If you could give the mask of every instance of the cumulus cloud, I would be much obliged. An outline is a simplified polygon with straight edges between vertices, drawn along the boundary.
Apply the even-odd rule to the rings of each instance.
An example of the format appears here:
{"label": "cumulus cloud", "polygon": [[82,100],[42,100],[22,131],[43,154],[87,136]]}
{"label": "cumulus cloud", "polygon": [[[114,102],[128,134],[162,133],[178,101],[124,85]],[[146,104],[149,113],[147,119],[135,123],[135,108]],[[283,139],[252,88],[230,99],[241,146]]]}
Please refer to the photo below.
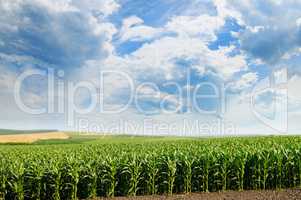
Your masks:
{"label": "cumulus cloud", "polygon": [[176,33],[180,35],[180,36],[197,37],[201,38],[202,40],[207,42],[216,39],[216,35],[215,34],[217,30],[223,26],[225,22],[224,19],[218,16],[200,15],[198,16],[176,16],[174,17],[167,23],[166,28],[168,30]]}
{"label": "cumulus cloud", "polygon": [[[72,5],[73,5],[79,9],[82,10],[86,11],[91,12],[95,15],[99,15],[105,17],[106,17],[116,12],[117,12],[120,7],[120,5],[114,0],[105,0],[100,2],[99,0],[87,0],[83,1],[79,0],[72,0]],[[70,0],[69,2],[71,2]]]}
{"label": "cumulus cloud", "polygon": [[151,40],[155,38],[160,35],[161,32],[162,34],[162,29],[158,28],[154,28],[149,26],[143,25],[144,21],[136,16],[131,16],[131,17],[124,19],[122,28],[121,29],[119,34],[120,36],[120,42],[131,41],[144,41]]}
{"label": "cumulus cloud", "polygon": [[179,77],[174,77],[177,73],[179,61],[194,64],[190,67],[197,70],[201,74],[208,72],[216,74],[223,80],[227,80],[237,72],[247,70],[247,64],[245,55],[238,53],[234,54],[235,46],[229,46],[215,50],[211,50],[208,46],[208,43],[217,39],[216,33],[225,25],[226,20],[230,17],[239,17],[239,13],[228,8],[226,2],[221,2],[214,2],[218,11],[216,15],[202,14],[200,15],[174,16],[169,19],[163,27],[159,28],[144,25],[143,20],[135,16],[130,17],[124,20],[121,32],[121,41],[136,41],[151,40],[133,52],[122,57],[113,55],[106,60],[111,67],[115,64],[124,66],[128,65],[134,72],[155,69],[153,72],[157,78],[158,73],[164,74],[166,79],[175,79]]}
{"label": "cumulus cloud", "polygon": [[230,83],[229,88],[230,86],[231,90],[238,91],[243,91],[248,89],[252,86],[258,81],[258,77],[257,73],[251,72],[244,74],[235,82]]}
{"label": "cumulus cloud", "polygon": [[[143,43],[139,48],[125,55],[120,55],[116,52],[112,51],[108,57],[102,60],[94,62],[84,66],[80,69],[78,74],[81,79],[89,79],[96,83],[99,73],[91,73],[91,71],[108,70],[112,70],[126,72],[136,84],[147,82],[151,82],[155,84],[162,90],[164,82],[171,81],[177,82],[181,86],[186,79],[194,77],[194,84],[197,84],[196,80],[217,78],[222,81],[230,81],[236,73],[247,70],[248,66],[245,55],[235,51],[236,46],[228,46],[213,50],[208,47],[208,43],[217,39],[217,32],[224,26],[226,21],[230,17],[238,16],[237,12],[233,14],[224,4],[218,8],[222,12],[215,15],[204,14],[192,15],[184,15],[174,16],[168,19],[164,25],[160,27],[151,26],[145,24],[144,20],[134,15],[122,20],[121,28],[117,35],[118,43],[139,41]],[[118,79],[118,77],[107,76],[106,79],[110,81],[105,84],[106,92],[104,97],[105,101],[108,105],[117,104],[123,104],[125,100],[128,100],[129,90],[128,85],[124,79]],[[158,102],[164,99],[170,108],[181,105],[177,100],[182,97],[172,91],[159,91],[162,95],[145,98],[143,104],[145,108],[149,107],[156,110],[159,108]],[[187,75],[188,71],[192,71],[193,75]]]}
{"label": "cumulus cloud", "polygon": [[[278,62],[284,54],[289,53],[301,45],[300,37],[301,33],[300,27],[297,20],[301,17],[299,11],[301,7],[300,2],[292,0],[284,1],[273,1],[257,0],[255,1],[231,1],[231,6],[240,13],[246,29],[241,35],[241,43],[242,47],[247,53],[255,58],[259,58],[268,63],[273,63]],[[283,13],[287,13],[284,16]]]}
{"label": "cumulus cloud", "polygon": [[[0,46],[0,52],[7,54],[13,54],[29,56],[37,58],[47,63],[59,66],[69,66],[73,67],[80,66],[85,60],[92,59],[97,59],[107,54],[106,49],[100,47],[107,45],[107,42],[111,40],[112,36],[116,31],[114,25],[108,22],[105,18],[117,9],[118,5],[113,3],[113,1],[108,0],[99,6],[95,7],[96,2],[90,1],[86,1],[79,3],[68,1],[53,1],[44,0],[40,1],[11,1],[7,2],[3,1],[0,2],[0,10],[1,14],[0,21],[2,41],[3,45]],[[100,17],[92,12],[91,9],[95,10],[104,16]]]}

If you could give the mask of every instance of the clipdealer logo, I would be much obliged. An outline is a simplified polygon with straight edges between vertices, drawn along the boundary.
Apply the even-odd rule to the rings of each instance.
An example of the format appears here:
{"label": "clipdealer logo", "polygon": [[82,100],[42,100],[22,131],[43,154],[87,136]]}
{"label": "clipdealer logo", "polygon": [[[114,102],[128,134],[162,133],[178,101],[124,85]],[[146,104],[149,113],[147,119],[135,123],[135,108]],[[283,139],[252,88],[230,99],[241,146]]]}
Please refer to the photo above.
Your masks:
{"label": "clipdealer logo", "polygon": [[[288,133],[288,85],[287,68],[282,68],[284,69],[279,69],[273,72],[270,77],[266,78],[262,80],[255,86],[251,95],[251,109],[256,118],[265,125],[281,133]],[[267,93],[270,100],[263,106],[259,106],[258,99]],[[269,115],[266,115],[266,110],[263,108],[267,108]]]}

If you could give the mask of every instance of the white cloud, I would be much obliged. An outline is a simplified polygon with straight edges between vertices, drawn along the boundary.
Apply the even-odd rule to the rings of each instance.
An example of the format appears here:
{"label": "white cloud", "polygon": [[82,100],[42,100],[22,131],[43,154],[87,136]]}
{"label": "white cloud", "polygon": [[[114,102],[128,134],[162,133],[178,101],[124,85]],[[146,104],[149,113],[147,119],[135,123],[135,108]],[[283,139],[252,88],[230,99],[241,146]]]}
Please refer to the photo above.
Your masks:
{"label": "white cloud", "polygon": [[224,25],[224,19],[223,19],[219,17],[206,15],[201,15],[199,16],[176,16],[174,17],[167,23],[166,28],[167,31],[175,32],[181,36],[196,37],[200,37],[203,41],[207,42],[216,39],[215,32]]}
{"label": "white cloud", "polygon": [[235,82],[230,84],[230,88],[235,91],[240,91],[245,90],[249,88],[255,83],[257,82],[258,78],[258,77],[257,73],[251,72],[244,74],[240,77],[238,81]]}
{"label": "white cloud", "polygon": [[258,33],[258,32],[263,30],[266,28],[263,26],[256,26],[250,27],[252,26],[247,26],[247,30],[248,29],[253,33]]}
{"label": "white cloud", "polygon": [[[165,79],[176,79],[177,61],[181,60],[189,62],[193,61],[192,68],[197,69],[202,74],[210,71],[218,75],[224,80],[228,80],[237,72],[246,70],[247,66],[246,57],[242,54],[230,55],[234,50],[234,46],[225,47],[214,51],[209,49],[207,45],[211,41],[215,40],[217,31],[225,24],[225,20],[229,17],[234,17],[240,21],[240,14],[228,6],[226,1],[214,1],[218,11],[216,16],[204,14],[191,16],[172,16],[169,20],[163,27],[157,28],[144,25],[143,20],[135,16],[130,17],[124,20],[120,35],[121,42],[128,41],[134,41],[153,40],[145,44],[135,51],[122,57],[119,57],[115,55],[109,56],[105,63],[111,66],[117,65],[123,68],[130,68],[129,71],[142,72],[153,69],[151,73],[156,74],[164,74]],[[168,35],[176,33],[175,36]]]}
{"label": "white cloud", "polygon": [[144,21],[136,16],[132,16],[123,20],[123,24],[119,34],[120,40],[120,42],[131,41],[142,41],[149,40],[153,39],[158,36],[162,33],[162,29],[160,28],[154,28],[150,26],[143,25]]}
{"label": "white cloud", "polygon": [[296,25],[299,26],[301,26],[301,18],[298,18],[296,21]]}
{"label": "white cloud", "polygon": [[9,70],[2,64],[0,64],[0,72],[1,70],[0,77],[0,88],[2,92],[7,91],[12,91],[14,87],[14,85],[16,78],[17,75],[13,72]]}
{"label": "white cloud", "polygon": [[228,17],[235,18],[240,25],[244,25],[244,22],[242,18],[241,13],[232,7],[232,2],[227,0],[213,0],[214,4],[215,5],[217,10],[217,14],[220,18],[224,19]]}
{"label": "white cloud", "polygon": [[34,0],[34,3],[38,5],[40,5],[48,9],[48,11],[53,12],[74,12],[79,10],[74,6],[71,4],[71,0],[38,0]]}
{"label": "white cloud", "polygon": [[[199,69],[200,72],[208,71],[212,70],[224,79],[228,79],[235,73],[239,71],[247,69],[247,64],[243,55],[228,56],[234,48],[232,47],[222,48],[215,51],[210,50],[203,41],[197,38],[182,36],[177,37],[164,37],[148,44],[143,45],[140,49],[127,56],[123,59],[117,58],[115,62],[119,60],[132,69],[138,71],[142,69],[148,70],[152,69],[159,70],[167,76],[173,73],[176,68],[176,61],[179,60],[190,61],[192,60],[196,63],[191,67]],[[114,58],[113,56],[108,59]]]}
{"label": "white cloud", "polygon": [[301,86],[301,77],[297,75],[295,75],[289,80],[288,85],[288,90],[289,96],[292,102],[296,102],[295,103],[300,105],[300,111],[301,109],[301,92],[300,94]]}
{"label": "white cloud", "polygon": [[[241,33],[239,38],[242,49],[253,59],[260,58],[266,63],[275,65],[275,63],[281,61],[281,59],[290,59],[290,55],[301,45],[300,40],[300,26],[298,25],[300,22],[300,11],[301,5],[300,1],[290,0],[284,1],[262,0],[252,1],[248,0],[246,1],[228,0],[228,6],[240,13],[241,19],[244,23],[246,29]],[[287,13],[284,16],[283,13]]]}
{"label": "white cloud", "polygon": [[149,26],[143,25],[144,21],[140,18],[136,16],[132,16],[123,20],[123,24],[120,35],[122,42],[129,40],[136,41],[140,41],[154,39],[162,34],[167,33],[175,33],[181,36],[193,37],[197,37],[201,39],[205,42],[208,42],[216,39],[216,32],[224,25],[226,18],[231,17],[236,18],[236,21],[240,19],[239,13],[232,9],[228,8],[226,1],[219,0],[214,2],[218,12],[216,16],[207,14],[193,15],[180,15],[171,17],[164,27],[160,28],[156,28]]}
{"label": "white cloud", "polygon": [[[111,42],[114,35],[117,31],[114,24],[109,21],[108,17],[119,9],[119,5],[114,0],[92,1],[51,0],[31,1],[26,0],[24,1],[0,1],[0,24],[1,40],[4,45],[0,46],[1,52],[9,54],[16,54],[22,56],[32,56],[46,63],[51,63],[62,68],[67,67],[77,67],[83,64],[86,60],[97,59],[101,59],[114,51],[114,47]],[[39,42],[33,42],[35,38],[39,38]],[[25,32],[29,34],[21,34]]]}
{"label": "white cloud", "polygon": [[114,0],[100,0],[102,1],[96,0],[83,0],[85,1],[79,0],[73,0],[72,2],[73,6],[74,4],[78,9],[90,12],[97,12],[94,14],[101,14],[105,16],[105,17],[110,15],[114,13],[115,12],[117,12],[120,7],[120,5]]}
{"label": "white cloud", "polygon": [[[60,13],[61,12],[94,12],[94,14],[98,15],[100,14],[106,17],[112,14],[118,10],[120,6],[115,0],[102,0],[101,2],[98,0],[87,0],[83,1],[79,0],[34,0],[34,2],[31,1],[31,3],[45,7],[48,11]],[[30,1],[26,0],[24,1],[15,1],[15,2],[28,4]],[[7,7],[10,7],[14,4],[12,4]]]}
{"label": "white cloud", "polygon": [[218,50],[214,51],[209,51],[208,49],[208,54],[204,55],[204,59],[208,59],[208,62],[209,66],[215,69],[221,75],[222,79],[226,80],[232,77],[237,72],[246,70],[248,68],[246,60],[246,57],[242,54],[240,54],[233,56],[228,55],[233,51],[234,47],[235,46],[230,46],[228,47],[222,48]]}

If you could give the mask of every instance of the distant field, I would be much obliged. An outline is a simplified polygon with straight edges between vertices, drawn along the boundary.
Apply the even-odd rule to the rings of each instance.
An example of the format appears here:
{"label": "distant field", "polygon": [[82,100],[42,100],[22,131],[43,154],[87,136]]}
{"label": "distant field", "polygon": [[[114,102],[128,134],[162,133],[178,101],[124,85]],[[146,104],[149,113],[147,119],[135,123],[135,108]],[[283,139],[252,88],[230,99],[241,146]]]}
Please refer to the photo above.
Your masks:
{"label": "distant field", "polygon": [[[117,135],[106,135],[98,134],[90,135],[82,133],[66,132],[70,137],[69,138],[64,140],[58,139],[41,140],[35,142],[32,144],[45,145],[67,144],[130,144],[128,143],[136,144],[140,144],[152,142],[166,142],[170,141],[170,142],[174,141],[175,142],[179,140],[183,141],[184,140],[191,140],[191,138],[175,137],[150,136],[149,137],[145,136],[144,137],[140,136]],[[200,139],[194,138],[194,140],[198,140]]]}
{"label": "distant field", "polygon": [[54,139],[59,140],[68,139],[71,137],[67,134],[62,132],[45,132],[25,133],[19,133],[15,134],[12,132],[9,134],[0,134],[0,143],[3,144],[10,143],[8,144],[15,143],[33,143],[37,141],[48,140]]}
{"label": "distant field", "polygon": [[158,136],[154,137],[129,136],[125,135],[111,135],[93,134],[89,134],[74,132],[63,132],[52,130],[12,130],[0,129],[0,144],[30,144],[45,145],[68,144],[97,144],[104,143],[102,144],[111,143],[117,144],[122,143],[141,143],[153,141],[168,141],[185,140],[185,138],[175,137],[162,137]]}
{"label": "distant field", "polygon": [[57,130],[20,130],[4,129],[0,129],[0,135],[8,135],[23,134],[32,133],[30,134],[36,133],[40,133],[53,132],[57,132]]}

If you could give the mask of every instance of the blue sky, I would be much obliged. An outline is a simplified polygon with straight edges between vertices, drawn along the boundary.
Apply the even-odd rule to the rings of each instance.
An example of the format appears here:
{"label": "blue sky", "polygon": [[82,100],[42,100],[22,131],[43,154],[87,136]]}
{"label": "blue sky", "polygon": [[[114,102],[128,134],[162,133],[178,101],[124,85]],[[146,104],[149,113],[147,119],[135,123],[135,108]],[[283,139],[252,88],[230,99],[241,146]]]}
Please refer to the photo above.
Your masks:
{"label": "blue sky", "polygon": [[[110,126],[120,120],[129,121],[141,125],[146,118],[168,124],[182,124],[184,120],[213,124],[222,118],[226,123],[234,126],[237,134],[276,134],[281,132],[300,133],[301,127],[298,122],[301,118],[301,97],[299,93],[301,80],[300,60],[301,56],[301,3],[295,1],[249,0],[243,2],[236,0],[156,0],[152,1],[122,0],[14,0],[0,2],[0,107],[2,111],[0,115],[0,128],[32,129],[37,128],[75,130],[79,129],[78,120],[85,119],[93,125]],[[16,83],[19,77],[30,70],[38,73],[24,80],[20,91],[22,103],[30,109],[43,108],[47,111],[36,115],[23,111],[16,101]],[[285,86],[289,91],[278,89],[272,92],[264,87],[271,87],[269,79],[276,73],[286,77]],[[104,109],[115,110],[128,104],[128,108],[119,113],[112,114],[102,113]],[[288,98],[287,110],[277,111],[277,105],[283,103],[283,96]],[[259,86],[263,87],[262,92],[251,106],[252,97]],[[50,89],[47,77],[53,71],[54,87]],[[70,96],[69,84],[78,85],[78,89]],[[285,131],[272,124],[289,124]],[[66,89],[59,93],[60,83],[65,84]],[[101,73],[110,71],[118,73],[107,73],[101,82]],[[288,119],[273,117],[278,114],[282,116],[287,113]],[[194,100],[194,90],[202,97]],[[187,134],[179,128],[174,134]],[[224,97],[211,97],[224,92]],[[89,109],[95,96],[96,104]],[[64,110],[58,110],[61,104],[65,105]],[[218,90],[214,91],[212,85],[216,86]],[[80,110],[90,110],[83,114]],[[96,88],[84,88],[88,85]],[[66,105],[75,105],[75,109]],[[73,123],[69,123],[71,114]],[[54,95],[49,99],[49,93]],[[53,112],[49,105],[54,107]],[[270,121],[265,120],[267,115]]]}

